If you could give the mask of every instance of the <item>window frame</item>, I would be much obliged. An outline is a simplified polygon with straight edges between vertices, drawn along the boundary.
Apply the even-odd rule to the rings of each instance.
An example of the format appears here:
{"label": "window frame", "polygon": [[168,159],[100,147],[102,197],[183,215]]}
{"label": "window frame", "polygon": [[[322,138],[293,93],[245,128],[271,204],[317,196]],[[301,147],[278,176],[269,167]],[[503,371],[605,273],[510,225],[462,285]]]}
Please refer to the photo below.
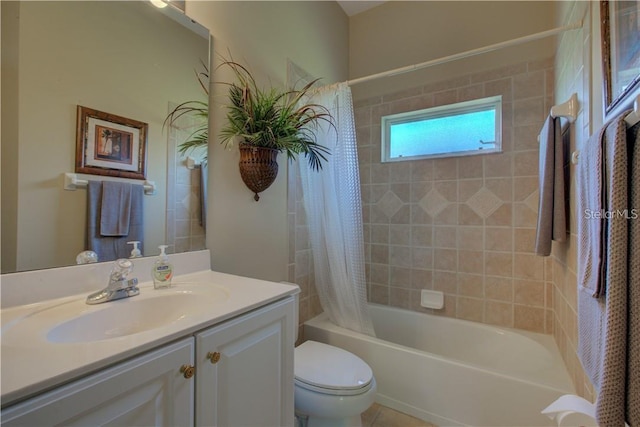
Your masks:
{"label": "window frame", "polygon": [[[381,117],[381,163],[439,158],[457,157],[475,155],[502,153],[502,95],[488,97],[424,109],[388,115]],[[391,146],[390,135],[390,129],[392,125],[445,117],[457,115],[464,113],[469,113],[489,110],[488,106],[495,109],[495,133],[496,139],[494,148],[483,150],[472,150],[456,151],[432,154],[425,154],[410,156],[390,157]]]}

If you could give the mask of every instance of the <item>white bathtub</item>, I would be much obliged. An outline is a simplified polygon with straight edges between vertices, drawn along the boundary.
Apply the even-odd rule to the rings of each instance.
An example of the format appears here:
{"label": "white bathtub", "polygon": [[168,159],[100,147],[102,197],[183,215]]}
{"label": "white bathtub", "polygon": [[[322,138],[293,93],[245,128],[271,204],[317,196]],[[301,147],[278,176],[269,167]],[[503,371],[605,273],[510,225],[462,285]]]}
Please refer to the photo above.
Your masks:
{"label": "white bathtub", "polygon": [[323,314],[305,323],[304,338],[327,343],[343,348],[359,356],[371,366],[378,384],[377,402],[441,426],[465,425],[474,426],[552,426],[551,420],[539,413],[562,394],[576,393],[552,336],[496,327],[467,321],[425,314],[374,304],[369,305],[377,337],[373,338],[336,326]]}

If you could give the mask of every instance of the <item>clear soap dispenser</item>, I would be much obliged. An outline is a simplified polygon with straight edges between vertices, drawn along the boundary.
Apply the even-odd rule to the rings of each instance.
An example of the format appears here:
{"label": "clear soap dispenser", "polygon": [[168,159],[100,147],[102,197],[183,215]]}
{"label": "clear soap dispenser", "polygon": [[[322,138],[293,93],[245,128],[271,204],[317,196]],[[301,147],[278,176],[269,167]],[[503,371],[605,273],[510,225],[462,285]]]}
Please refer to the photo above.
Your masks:
{"label": "clear soap dispenser", "polygon": [[133,248],[131,252],[130,258],[135,258],[142,257],[142,255],[138,245],[140,244],[140,241],[131,241],[126,243],[129,244],[133,245]]}
{"label": "clear soap dispenser", "polygon": [[168,246],[166,245],[160,245],[159,248],[161,252],[152,269],[152,276],[154,284],[155,289],[167,288],[171,286],[171,281],[173,273],[173,268],[165,251]]}

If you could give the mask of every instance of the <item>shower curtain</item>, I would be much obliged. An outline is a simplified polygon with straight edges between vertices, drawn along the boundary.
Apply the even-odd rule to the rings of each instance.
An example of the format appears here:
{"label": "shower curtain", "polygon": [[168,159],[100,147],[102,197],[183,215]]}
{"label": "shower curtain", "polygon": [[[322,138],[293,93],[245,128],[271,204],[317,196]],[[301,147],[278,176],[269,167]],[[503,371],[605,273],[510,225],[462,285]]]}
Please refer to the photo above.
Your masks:
{"label": "shower curtain", "polygon": [[321,124],[317,134],[317,142],[330,149],[330,154],[320,171],[311,170],[305,159],[298,160],[303,192],[303,200],[308,222],[310,243],[313,255],[315,283],[323,309],[334,323],[345,328],[374,336],[374,330],[367,311],[361,195],[352,100],[350,87],[344,82],[319,89],[312,101],[327,108],[334,118],[335,129],[327,124]]}

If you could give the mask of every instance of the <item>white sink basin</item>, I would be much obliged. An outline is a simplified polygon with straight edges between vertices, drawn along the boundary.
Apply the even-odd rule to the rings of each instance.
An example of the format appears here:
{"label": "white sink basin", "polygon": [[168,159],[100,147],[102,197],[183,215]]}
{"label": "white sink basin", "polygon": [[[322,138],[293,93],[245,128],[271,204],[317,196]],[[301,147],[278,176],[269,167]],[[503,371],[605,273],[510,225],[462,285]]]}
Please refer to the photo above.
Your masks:
{"label": "white sink basin", "polygon": [[164,326],[203,312],[211,308],[212,299],[219,302],[222,296],[226,301],[228,295],[205,296],[192,293],[169,293],[144,299],[137,296],[101,304],[95,311],[90,311],[59,324],[50,329],[46,336],[48,341],[58,343],[86,342],[103,340],[135,334]]}
{"label": "white sink basin", "polygon": [[177,324],[183,324],[205,318],[220,309],[220,305],[229,299],[229,293],[226,288],[213,285],[182,284],[168,289],[158,290],[151,288],[141,288],[140,295],[95,305],[86,305],[85,296],[44,306],[3,326],[2,336],[3,344],[8,343],[11,339],[32,331],[43,331],[39,335],[47,342],[55,344],[95,342],[129,336]]}

